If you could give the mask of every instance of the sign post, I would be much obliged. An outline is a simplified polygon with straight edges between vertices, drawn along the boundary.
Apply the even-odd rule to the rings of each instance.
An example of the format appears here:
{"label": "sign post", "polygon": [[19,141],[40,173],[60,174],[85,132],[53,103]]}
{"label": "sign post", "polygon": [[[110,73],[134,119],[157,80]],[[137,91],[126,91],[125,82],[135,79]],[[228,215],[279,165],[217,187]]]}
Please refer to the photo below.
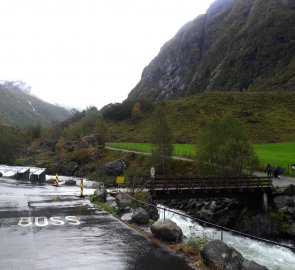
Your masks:
{"label": "sign post", "polygon": [[155,196],[155,168],[153,167],[151,167],[150,172],[152,180],[153,190],[153,196]]}
{"label": "sign post", "polygon": [[57,173],[56,175],[56,187],[58,187],[59,182],[59,178]]}
{"label": "sign post", "polygon": [[84,198],[83,191],[84,183],[83,185],[83,180],[81,177],[80,186],[80,197],[83,198]]}

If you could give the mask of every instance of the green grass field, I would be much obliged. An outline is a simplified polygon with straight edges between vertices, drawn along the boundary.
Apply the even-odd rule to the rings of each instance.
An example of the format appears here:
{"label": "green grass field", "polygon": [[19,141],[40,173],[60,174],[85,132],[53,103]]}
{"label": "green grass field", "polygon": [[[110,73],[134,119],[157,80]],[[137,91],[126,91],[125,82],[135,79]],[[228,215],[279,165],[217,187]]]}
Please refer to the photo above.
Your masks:
{"label": "green grass field", "polygon": [[[107,146],[121,149],[125,149],[135,151],[143,152],[147,153],[151,153],[152,148],[152,144],[146,143],[116,143],[110,142],[105,144]],[[192,157],[196,156],[196,146],[192,144],[175,144],[173,145],[174,149],[174,156],[185,157]]]}
{"label": "green grass field", "polygon": [[[269,163],[276,167],[277,166],[281,166],[287,174],[295,174],[291,169],[291,165],[295,163],[295,142],[290,143],[264,144],[252,144],[261,162],[262,167],[266,166],[267,163]],[[112,147],[150,153],[153,145],[146,143],[110,143],[112,142],[106,144],[107,146]],[[174,155],[182,157],[195,157],[197,150],[196,145],[192,144],[174,144]]]}
{"label": "green grass field", "polygon": [[295,142],[291,143],[287,143],[267,144],[255,144],[253,145],[256,152],[262,164],[265,164],[269,163],[275,166],[280,166],[284,168],[285,170],[289,170],[289,173],[291,173],[291,165],[295,163]]}

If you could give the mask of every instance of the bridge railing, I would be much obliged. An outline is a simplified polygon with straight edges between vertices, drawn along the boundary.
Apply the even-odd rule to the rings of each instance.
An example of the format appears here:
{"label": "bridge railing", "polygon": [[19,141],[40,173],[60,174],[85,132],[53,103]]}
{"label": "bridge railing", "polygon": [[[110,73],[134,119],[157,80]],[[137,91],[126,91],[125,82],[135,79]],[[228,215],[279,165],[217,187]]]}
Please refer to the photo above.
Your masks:
{"label": "bridge railing", "polygon": [[265,177],[156,177],[147,183],[147,187],[151,189],[164,190],[180,190],[187,189],[185,190],[196,189],[207,189],[205,190],[214,189],[242,189],[272,188],[272,180],[268,179]]}

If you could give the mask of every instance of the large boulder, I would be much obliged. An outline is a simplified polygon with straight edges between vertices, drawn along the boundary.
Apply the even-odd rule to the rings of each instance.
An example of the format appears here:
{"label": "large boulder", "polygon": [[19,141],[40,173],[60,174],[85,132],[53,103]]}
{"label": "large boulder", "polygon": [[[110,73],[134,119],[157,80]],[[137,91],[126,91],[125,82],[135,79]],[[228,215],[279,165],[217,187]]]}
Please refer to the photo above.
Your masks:
{"label": "large boulder", "polygon": [[53,184],[51,185],[56,184],[56,179],[55,178],[51,178],[47,180],[46,181],[47,184]]}
{"label": "large boulder", "polygon": [[93,199],[96,201],[102,202],[106,202],[107,194],[107,193],[106,189],[98,189],[96,190],[95,190]]}
{"label": "large boulder", "polygon": [[133,209],[129,209],[132,211],[130,212],[125,213],[119,218],[123,221],[130,222],[132,222],[133,212],[134,214]]}
{"label": "large boulder", "polygon": [[150,219],[151,219],[155,221],[157,221],[159,218],[159,213],[157,208],[155,204],[155,206],[145,204],[141,204],[141,206],[148,214]]}
{"label": "large boulder", "polygon": [[142,208],[140,207],[136,209],[133,214],[132,218],[132,222],[139,224],[148,224],[149,222],[149,214]]}
{"label": "large boulder", "polygon": [[287,229],[287,232],[290,236],[295,237],[295,223],[291,224]]}
{"label": "large boulder", "polygon": [[115,198],[116,198],[116,202],[118,209],[122,211],[123,210],[127,208],[130,208],[133,202],[133,201],[130,197],[123,193],[118,193],[120,194],[117,194]]}
{"label": "large boulder", "polygon": [[76,185],[76,181],[72,179],[68,180],[65,181],[65,186],[75,186]]}
{"label": "large boulder", "polygon": [[123,160],[115,160],[110,162],[105,165],[105,174],[109,175],[116,176],[122,175],[124,171],[125,171],[127,167],[127,163]]}
{"label": "large boulder", "polygon": [[76,171],[77,171],[79,167],[77,163],[75,162],[70,162],[64,166],[63,170],[63,174],[70,176],[73,176]]}
{"label": "large boulder", "polygon": [[75,148],[79,145],[79,141],[75,140],[77,141],[65,141],[63,146],[65,150],[65,151],[69,152],[73,152]]}
{"label": "large boulder", "polygon": [[258,265],[257,263],[244,259],[242,255],[238,251],[233,248],[228,246],[224,243],[218,240],[213,240],[204,245],[200,252],[203,259],[205,265],[213,269],[228,270],[268,270],[265,266]]}
{"label": "large boulder", "polygon": [[143,200],[145,203],[140,204],[140,207],[144,209],[149,215],[150,219],[157,221],[159,218],[159,214],[158,210],[157,205],[153,200],[153,199],[150,193],[149,192],[145,192],[144,194],[144,198]]}
{"label": "large boulder", "polygon": [[104,189],[105,188],[105,184],[102,182],[94,182],[93,184],[92,182],[91,188],[98,189]]}
{"label": "large boulder", "polygon": [[82,142],[84,142],[88,145],[91,145],[97,147],[104,147],[105,144],[104,139],[104,138],[97,134],[92,134],[87,136],[86,136],[82,138]]}
{"label": "large boulder", "polygon": [[168,219],[164,220],[159,220],[154,223],[151,227],[151,230],[154,236],[162,240],[169,242],[179,242],[181,239],[183,235],[183,233],[180,227],[174,222]]}

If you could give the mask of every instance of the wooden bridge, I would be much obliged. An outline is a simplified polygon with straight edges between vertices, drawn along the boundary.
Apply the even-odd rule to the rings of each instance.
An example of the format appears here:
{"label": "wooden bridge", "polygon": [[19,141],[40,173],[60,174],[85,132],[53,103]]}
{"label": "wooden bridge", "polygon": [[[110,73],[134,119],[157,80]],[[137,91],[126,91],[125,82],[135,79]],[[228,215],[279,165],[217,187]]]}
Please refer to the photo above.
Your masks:
{"label": "wooden bridge", "polygon": [[272,184],[272,180],[265,177],[249,177],[245,176],[235,177],[219,177],[156,177],[150,180],[147,185],[153,197],[157,199],[167,199],[209,197],[216,197],[220,196],[237,197],[251,193],[267,193],[271,192],[273,188]]}

